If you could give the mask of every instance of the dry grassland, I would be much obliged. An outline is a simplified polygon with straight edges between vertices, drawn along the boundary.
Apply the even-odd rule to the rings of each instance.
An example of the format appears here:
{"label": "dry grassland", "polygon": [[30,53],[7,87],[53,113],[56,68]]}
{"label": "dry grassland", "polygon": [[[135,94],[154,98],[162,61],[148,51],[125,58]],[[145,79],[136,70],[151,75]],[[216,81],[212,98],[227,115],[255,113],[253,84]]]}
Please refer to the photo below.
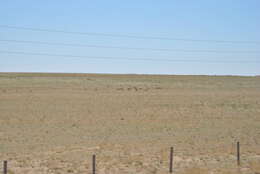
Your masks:
{"label": "dry grassland", "polygon": [[[91,155],[95,153],[97,157],[97,166],[98,174],[164,174],[168,173],[169,146],[174,146],[174,173],[187,174],[221,173],[226,174],[238,173],[253,174],[260,173],[260,77],[205,76],[114,75],[78,74],[28,74],[0,73],[0,160],[8,159],[9,163],[10,174],[29,173],[37,174],[66,173],[91,173]],[[241,142],[241,167],[236,167],[236,140]]]}

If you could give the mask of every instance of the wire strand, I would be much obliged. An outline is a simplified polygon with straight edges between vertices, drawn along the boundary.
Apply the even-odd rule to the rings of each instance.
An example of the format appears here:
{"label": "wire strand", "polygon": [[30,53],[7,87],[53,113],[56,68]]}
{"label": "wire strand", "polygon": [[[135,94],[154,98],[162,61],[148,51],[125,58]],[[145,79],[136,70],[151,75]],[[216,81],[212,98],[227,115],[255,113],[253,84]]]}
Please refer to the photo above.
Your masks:
{"label": "wire strand", "polygon": [[225,51],[221,50],[202,50],[184,49],[177,49],[159,48],[151,48],[125,47],[116,46],[98,45],[91,45],[68,43],[60,43],[36,41],[20,40],[12,40],[0,39],[0,42],[6,42],[17,43],[22,44],[22,43],[26,44],[30,44],[49,45],[63,46],[76,47],[82,47],[101,48],[111,49],[130,50],[141,50],[154,51],[173,52],[195,52],[202,53],[200,52],[211,53],[251,53],[256,54],[260,53],[260,51],[241,51],[229,50]]}
{"label": "wire strand", "polygon": [[171,40],[187,42],[199,42],[216,43],[220,43],[239,44],[260,44],[260,41],[244,41],[224,40],[213,40],[201,39],[197,39],[177,38],[168,37],[150,36],[146,36],[122,34],[101,33],[93,32],[83,32],[69,31],[53,29],[48,29],[29,27],[14,26],[6,25],[0,25],[0,28],[4,28],[20,30],[36,31],[41,32],[51,32],[67,34],[87,35],[92,36],[112,37],[121,38],[141,39],[158,40]]}
{"label": "wire strand", "polygon": [[105,60],[119,60],[123,61],[127,60],[134,61],[155,61],[174,62],[188,62],[207,63],[260,63],[260,61],[256,60],[244,61],[246,60],[234,60],[236,61],[228,60],[229,61],[223,60],[212,60],[194,59],[174,59],[164,58],[160,59],[148,58],[139,58],[121,57],[114,57],[96,56],[84,56],[76,55],[60,54],[42,53],[29,52],[13,51],[0,51],[0,53],[5,54],[13,54],[22,55],[41,56],[55,57],[74,58],[90,59]]}

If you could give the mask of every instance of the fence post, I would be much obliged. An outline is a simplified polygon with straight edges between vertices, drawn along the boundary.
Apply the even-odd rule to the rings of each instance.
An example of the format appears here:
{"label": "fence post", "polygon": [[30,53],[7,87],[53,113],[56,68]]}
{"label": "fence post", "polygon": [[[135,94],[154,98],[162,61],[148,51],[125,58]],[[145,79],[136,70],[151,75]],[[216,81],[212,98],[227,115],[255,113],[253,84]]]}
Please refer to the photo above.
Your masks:
{"label": "fence post", "polygon": [[93,155],[92,160],[92,174],[95,174],[96,172],[96,157],[97,156]]}
{"label": "fence post", "polygon": [[240,166],[240,144],[241,143],[237,142],[237,165]]}
{"label": "fence post", "polygon": [[3,166],[3,174],[7,174],[7,161],[4,161]]}
{"label": "fence post", "polygon": [[169,171],[171,174],[173,171],[173,147],[171,147],[170,150],[170,158]]}

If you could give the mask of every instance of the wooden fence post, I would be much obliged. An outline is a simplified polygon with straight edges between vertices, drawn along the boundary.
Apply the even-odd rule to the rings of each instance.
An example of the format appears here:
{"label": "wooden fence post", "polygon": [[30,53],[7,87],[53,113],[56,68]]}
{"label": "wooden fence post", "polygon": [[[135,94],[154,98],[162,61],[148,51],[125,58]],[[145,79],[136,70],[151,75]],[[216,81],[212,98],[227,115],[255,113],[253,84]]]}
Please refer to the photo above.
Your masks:
{"label": "wooden fence post", "polygon": [[7,161],[4,161],[3,166],[3,174],[7,174]]}
{"label": "wooden fence post", "polygon": [[240,166],[240,144],[241,143],[237,142],[237,165]]}
{"label": "wooden fence post", "polygon": [[170,158],[169,171],[171,174],[173,171],[173,147],[171,147],[170,150]]}
{"label": "wooden fence post", "polygon": [[92,173],[95,174],[96,174],[96,157],[97,156],[93,155],[92,160]]}

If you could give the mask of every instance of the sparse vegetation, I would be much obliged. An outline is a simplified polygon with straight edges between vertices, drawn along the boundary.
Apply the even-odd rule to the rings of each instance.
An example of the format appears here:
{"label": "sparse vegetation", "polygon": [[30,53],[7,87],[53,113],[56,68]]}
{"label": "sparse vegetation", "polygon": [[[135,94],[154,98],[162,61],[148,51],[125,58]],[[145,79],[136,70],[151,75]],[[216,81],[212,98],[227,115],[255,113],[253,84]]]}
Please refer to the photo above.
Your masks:
{"label": "sparse vegetation", "polygon": [[77,74],[30,74],[0,73],[0,160],[9,159],[13,173],[86,173],[91,170],[91,157],[93,153],[97,154],[97,168],[100,174],[105,173],[155,173],[159,174],[168,173],[169,146],[174,146],[174,169],[176,173],[186,172],[194,174],[199,173],[221,173],[237,171],[235,156],[236,140],[241,142],[242,164],[240,172],[255,174],[259,173],[260,143],[260,81],[258,77],[204,76],[115,75]]}

